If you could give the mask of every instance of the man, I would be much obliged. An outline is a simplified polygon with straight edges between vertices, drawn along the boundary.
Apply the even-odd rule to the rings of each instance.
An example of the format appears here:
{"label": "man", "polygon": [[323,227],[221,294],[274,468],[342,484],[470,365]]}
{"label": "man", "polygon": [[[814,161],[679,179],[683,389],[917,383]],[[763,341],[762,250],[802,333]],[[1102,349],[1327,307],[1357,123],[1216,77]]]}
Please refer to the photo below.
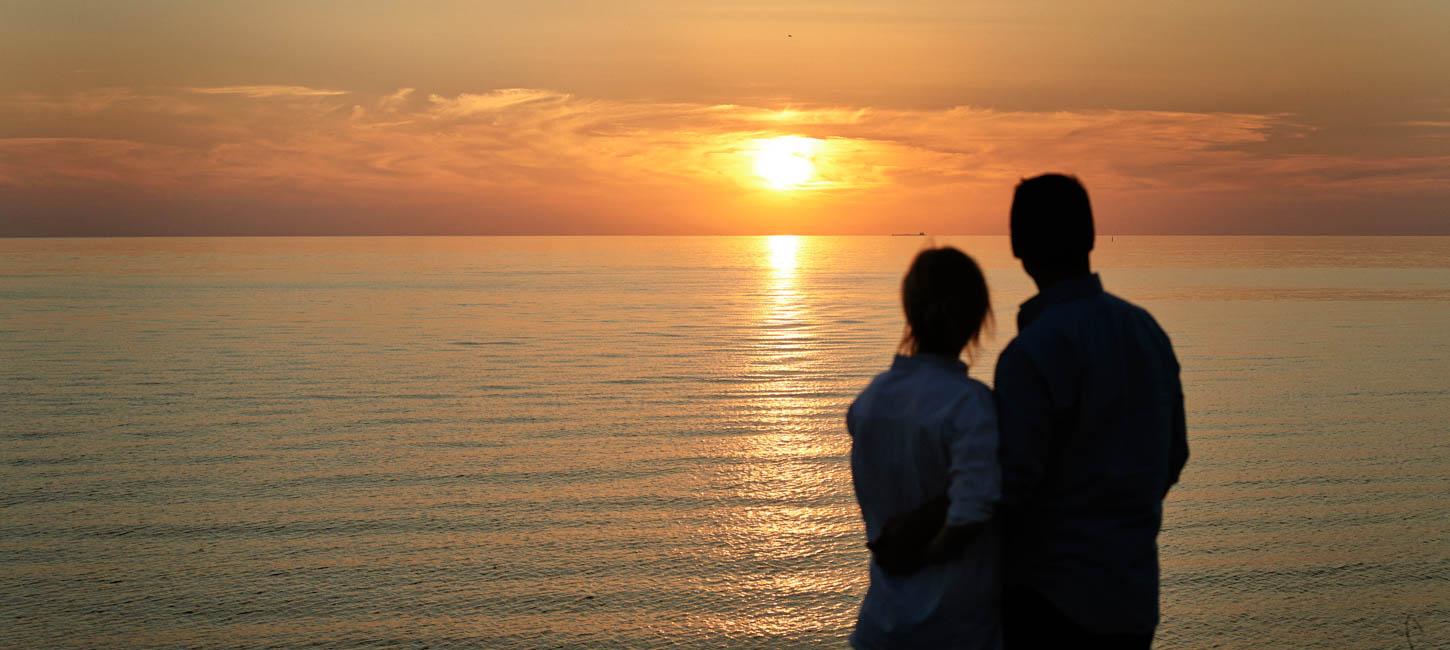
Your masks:
{"label": "man", "polygon": [[1176,481],[1188,455],[1179,368],[1169,340],[1148,312],[1106,292],[1089,265],[1095,234],[1088,193],[1074,177],[1049,174],[1022,181],[1017,188],[1010,214],[1012,251],[1038,286],[1039,294],[1022,305],[1018,317],[1019,334],[999,356],[995,384],[1000,423],[1005,564],[1004,637],[1007,648],[1149,648],[1158,620],[1158,564],[1156,540],[1162,520],[1162,500]]}

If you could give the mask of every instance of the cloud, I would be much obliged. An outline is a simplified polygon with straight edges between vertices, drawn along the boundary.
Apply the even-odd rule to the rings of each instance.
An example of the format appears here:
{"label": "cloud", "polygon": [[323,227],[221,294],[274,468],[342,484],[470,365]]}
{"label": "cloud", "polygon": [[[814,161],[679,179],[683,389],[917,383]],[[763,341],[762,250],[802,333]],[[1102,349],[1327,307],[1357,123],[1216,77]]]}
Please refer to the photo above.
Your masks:
{"label": "cloud", "polygon": [[[1426,205],[1442,205],[1450,178],[1450,156],[1377,156],[1271,151],[1275,140],[1308,137],[1314,129],[1284,114],[1208,113],[1130,110],[1010,111],[973,107],[912,111],[860,106],[776,106],[603,100],[540,89],[508,89],[421,98],[412,87],[376,96],[296,86],[263,85],[190,88],[168,93],[111,89],[57,96],[26,94],[0,99],[0,121],[41,125],[0,138],[0,188],[24,193],[28,210],[44,210],[47,199],[110,189],[135,197],[130,210],[240,200],[263,206],[326,206],[359,214],[432,214],[458,231],[701,232],[755,231],[785,223],[805,231],[884,232],[905,215],[942,232],[1001,229],[996,214],[1018,178],[1049,170],[1077,173],[1107,206],[1105,229],[1164,229],[1158,212],[1166,206],[1184,213],[1173,231],[1223,228],[1211,213],[1283,205],[1287,196],[1307,203],[1426,195]],[[812,190],[784,196],[768,191],[752,171],[755,140],[792,133],[821,140]],[[84,112],[85,121],[41,118]]]}
{"label": "cloud", "polygon": [[85,116],[104,112],[130,110],[162,115],[172,115],[190,112],[197,108],[182,97],[171,95],[156,95],[142,94],[128,88],[106,87],[59,95],[23,92],[7,96],[0,96],[0,112],[35,117],[62,117]]}
{"label": "cloud", "polygon": [[405,109],[410,98],[415,92],[415,88],[402,88],[391,94],[385,96],[378,100],[377,105],[379,110],[386,112],[395,112]]}
{"label": "cloud", "polygon": [[189,92],[197,94],[216,95],[240,95],[252,98],[298,97],[323,97],[345,95],[348,91],[309,88],[305,86],[287,85],[243,85],[239,86],[205,87],[198,87],[186,88]]}
{"label": "cloud", "polygon": [[516,88],[498,90],[482,94],[461,94],[452,99],[430,94],[429,101],[434,107],[433,115],[441,117],[464,117],[483,114],[495,114],[531,104],[548,103],[559,103],[569,100],[569,96],[536,89],[525,89]]}

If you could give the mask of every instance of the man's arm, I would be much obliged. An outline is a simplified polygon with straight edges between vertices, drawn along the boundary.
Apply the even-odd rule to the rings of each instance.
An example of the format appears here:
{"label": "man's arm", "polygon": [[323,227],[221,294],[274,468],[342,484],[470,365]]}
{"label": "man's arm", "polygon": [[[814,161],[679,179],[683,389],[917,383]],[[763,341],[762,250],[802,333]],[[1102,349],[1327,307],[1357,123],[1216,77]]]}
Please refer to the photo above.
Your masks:
{"label": "man's arm", "polygon": [[888,573],[894,575],[904,575],[913,573],[946,550],[935,549],[936,556],[928,557],[945,523],[948,504],[947,495],[943,494],[930,500],[913,510],[893,517],[885,524],[881,533],[876,540],[867,544],[875,563]]}
{"label": "man's arm", "polygon": [[1002,503],[1007,510],[1029,501],[1044,475],[1051,443],[1053,406],[1047,382],[1025,350],[1015,342],[1008,346],[999,359],[996,370],[995,391],[1000,432],[999,453],[1002,476]]}
{"label": "man's arm", "polygon": [[927,546],[924,553],[924,563],[928,564],[947,561],[961,554],[966,547],[986,528],[986,522],[973,522],[968,524],[944,525]]}

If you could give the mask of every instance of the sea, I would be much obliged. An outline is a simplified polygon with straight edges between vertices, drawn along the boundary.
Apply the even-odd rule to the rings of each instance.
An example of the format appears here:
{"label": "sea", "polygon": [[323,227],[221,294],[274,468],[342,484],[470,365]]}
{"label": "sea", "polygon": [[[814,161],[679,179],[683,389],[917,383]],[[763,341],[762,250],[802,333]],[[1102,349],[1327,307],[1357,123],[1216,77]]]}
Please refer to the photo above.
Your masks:
{"label": "sea", "polygon": [[[898,284],[912,256],[926,245],[956,245],[984,265],[992,291],[996,326],[970,358],[970,374],[990,384],[996,353],[1014,337],[1016,309],[1034,290],[1002,237],[542,237],[0,239],[0,648],[476,647],[481,648],[843,648],[867,583],[867,549],[850,479],[844,410],[860,389],[889,364],[903,333]],[[1450,237],[1100,237],[1093,261],[1109,291],[1149,309],[1171,336],[1182,364],[1192,459],[1164,506],[1160,648],[1450,648]]]}

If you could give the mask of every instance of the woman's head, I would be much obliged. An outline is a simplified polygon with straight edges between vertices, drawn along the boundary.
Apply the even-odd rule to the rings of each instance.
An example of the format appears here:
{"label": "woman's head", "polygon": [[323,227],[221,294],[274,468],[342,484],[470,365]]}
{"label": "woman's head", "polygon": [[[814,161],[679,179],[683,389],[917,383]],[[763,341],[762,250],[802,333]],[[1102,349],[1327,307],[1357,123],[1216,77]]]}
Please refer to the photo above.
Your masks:
{"label": "woman's head", "polygon": [[907,322],[907,332],[902,344],[902,352],[906,354],[926,353],[956,358],[968,345],[976,343],[991,314],[990,301],[984,275],[973,259],[954,247],[941,247],[924,250],[917,255],[902,282],[902,300]]}

